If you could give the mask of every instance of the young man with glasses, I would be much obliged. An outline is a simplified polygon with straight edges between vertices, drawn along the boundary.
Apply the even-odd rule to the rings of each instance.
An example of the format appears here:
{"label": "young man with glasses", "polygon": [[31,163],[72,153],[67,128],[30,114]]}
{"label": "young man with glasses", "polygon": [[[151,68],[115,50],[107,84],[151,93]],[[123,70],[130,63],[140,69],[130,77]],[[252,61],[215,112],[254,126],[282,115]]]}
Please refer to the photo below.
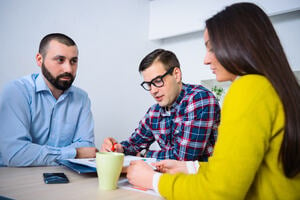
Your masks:
{"label": "young man with glasses", "polygon": [[[217,100],[211,92],[202,86],[186,84],[182,83],[182,76],[179,62],[176,56],[173,52],[161,49],[156,49],[145,57],[140,64],[139,70],[143,77],[144,81],[141,85],[145,90],[149,91],[157,103],[149,108],[143,119],[139,122],[139,126],[132,134],[128,140],[119,143],[113,138],[106,138],[102,144],[101,151],[112,151],[123,152],[127,155],[136,155],[143,150],[146,149],[145,157],[151,157],[159,159],[194,160],[206,161],[208,157],[212,155],[213,150],[217,135],[217,129],[220,119],[220,109]],[[161,150],[149,150],[149,146],[156,141],[159,145]]]}

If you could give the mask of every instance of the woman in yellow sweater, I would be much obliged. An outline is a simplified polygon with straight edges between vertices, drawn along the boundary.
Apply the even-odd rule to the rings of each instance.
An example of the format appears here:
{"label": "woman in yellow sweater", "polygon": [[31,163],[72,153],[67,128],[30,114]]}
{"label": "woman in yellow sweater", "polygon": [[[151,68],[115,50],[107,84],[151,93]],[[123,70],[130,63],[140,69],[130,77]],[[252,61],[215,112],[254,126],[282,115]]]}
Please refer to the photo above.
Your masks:
{"label": "woman in yellow sweater", "polygon": [[203,162],[195,162],[189,163],[181,161],[169,160],[161,161],[156,164],[157,169],[165,174],[155,172],[148,165],[141,161],[133,162],[128,169],[127,177],[132,184],[142,187],[154,189],[167,199],[300,199],[300,87],[290,67],[277,35],[267,15],[256,5],[249,3],[238,3],[227,7],[206,21],[206,29],[204,33],[204,38],[207,51],[204,63],[210,66],[218,81],[234,81],[224,99],[221,116],[221,123],[219,127],[219,134],[214,153],[207,163]]}

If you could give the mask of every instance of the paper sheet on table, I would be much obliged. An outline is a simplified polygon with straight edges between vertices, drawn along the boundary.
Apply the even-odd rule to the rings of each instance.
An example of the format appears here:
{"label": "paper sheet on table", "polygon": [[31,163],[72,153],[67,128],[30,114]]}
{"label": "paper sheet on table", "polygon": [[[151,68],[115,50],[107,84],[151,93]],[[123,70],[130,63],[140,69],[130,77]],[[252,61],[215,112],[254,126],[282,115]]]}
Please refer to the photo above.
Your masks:
{"label": "paper sheet on table", "polygon": [[[133,161],[138,160],[142,160],[149,164],[156,162],[156,158],[146,158],[142,157],[132,156],[128,155],[130,156],[125,156],[124,159],[123,167],[125,167],[129,166],[130,162]],[[96,168],[96,159],[94,158],[88,158],[84,159],[66,159],[69,161],[73,163],[84,165]]]}
{"label": "paper sheet on table", "polygon": [[142,188],[136,187],[129,183],[127,178],[123,177],[124,178],[120,178],[120,180],[118,182],[118,187],[122,189],[125,189],[135,191],[146,193],[151,195],[160,196],[160,195],[153,190],[149,189]]}

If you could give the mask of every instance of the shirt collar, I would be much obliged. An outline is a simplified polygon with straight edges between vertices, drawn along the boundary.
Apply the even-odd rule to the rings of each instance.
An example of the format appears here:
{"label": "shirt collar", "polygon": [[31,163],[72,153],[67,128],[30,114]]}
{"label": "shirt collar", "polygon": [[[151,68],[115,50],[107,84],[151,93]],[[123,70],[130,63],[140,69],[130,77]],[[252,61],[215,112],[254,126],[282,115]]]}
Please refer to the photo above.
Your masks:
{"label": "shirt collar", "polygon": [[36,84],[36,92],[45,91],[49,91],[50,93],[50,90],[46,84],[44,78],[43,80],[43,76],[41,74],[37,74],[36,81],[35,80]]}
{"label": "shirt collar", "polygon": [[[51,93],[52,94],[51,90],[50,90],[45,81],[42,74],[37,74],[36,81],[36,93],[43,91],[47,91]],[[65,93],[61,94],[65,96],[67,95],[72,92],[73,92],[74,88],[73,90],[73,86],[72,86],[67,90],[63,92]]]}
{"label": "shirt collar", "polygon": [[183,82],[182,84],[182,88],[180,93],[176,100],[171,106],[170,108],[172,109],[176,107],[176,106],[180,104],[186,93],[186,89],[187,87]]}

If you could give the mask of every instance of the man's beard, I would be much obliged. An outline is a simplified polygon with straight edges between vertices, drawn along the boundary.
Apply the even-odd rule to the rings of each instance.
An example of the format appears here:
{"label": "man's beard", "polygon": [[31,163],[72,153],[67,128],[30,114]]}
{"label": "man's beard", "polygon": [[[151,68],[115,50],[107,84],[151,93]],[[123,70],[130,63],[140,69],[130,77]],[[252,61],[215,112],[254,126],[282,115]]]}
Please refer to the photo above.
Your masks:
{"label": "man's beard", "polygon": [[[56,78],[48,71],[43,62],[42,64],[42,72],[45,78],[56,88],[63,91],[67,90],[72,84],[74,80],[74,76],[71,74],[66,72],[57,76]],[[69,81],[65,80],[63,81],[59,79],[64,77],[69,77],[70,79]]]}

